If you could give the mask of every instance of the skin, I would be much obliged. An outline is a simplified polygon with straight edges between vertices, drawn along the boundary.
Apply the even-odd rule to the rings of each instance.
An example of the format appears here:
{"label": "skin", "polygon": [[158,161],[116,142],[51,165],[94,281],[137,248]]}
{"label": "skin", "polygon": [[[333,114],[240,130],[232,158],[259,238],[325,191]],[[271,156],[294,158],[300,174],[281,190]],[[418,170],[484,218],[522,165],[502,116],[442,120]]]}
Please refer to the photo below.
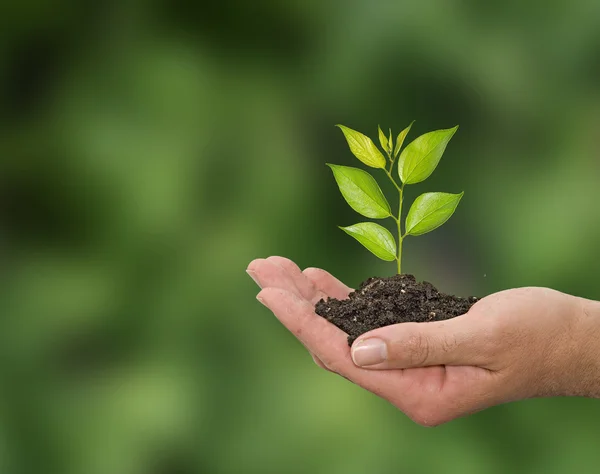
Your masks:
{"label": "skin", "polygon": [[[545,288],[517,288],[493,294],[477,302],[468,313],[448,321],[424,323],[403,323],[380,328],[363,335],[349,348],[345,333],[315,313],[313,304],[326,297],[345,298],[352,290],[323,269],[311,268],[301,271],[295,263],[281,256],[252,261],[247,271],[261,289],[257,297],[298,339],[307,349],[319,367],[338,374],[390,402],[417,423],[424,426],[435,426],[498,404],[535,397],[574,396],[600,398],[600,303],[572,296]],[[373,363],[375,356],[383,356],[385,361]],[[369,342],[380,341],[375,352]]]}

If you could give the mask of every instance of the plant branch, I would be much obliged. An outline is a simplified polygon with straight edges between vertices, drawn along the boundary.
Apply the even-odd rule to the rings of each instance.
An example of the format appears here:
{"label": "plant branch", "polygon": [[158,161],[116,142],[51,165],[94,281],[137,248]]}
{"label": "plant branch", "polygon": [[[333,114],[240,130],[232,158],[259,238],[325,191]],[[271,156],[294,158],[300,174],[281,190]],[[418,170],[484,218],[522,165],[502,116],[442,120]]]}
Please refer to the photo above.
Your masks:
{"label": "plant branch", "polygon": [[399,192],[401,192],[401,187],[397,184],[392,175],[391,172],[386,169],[384,169],[388,177]]}

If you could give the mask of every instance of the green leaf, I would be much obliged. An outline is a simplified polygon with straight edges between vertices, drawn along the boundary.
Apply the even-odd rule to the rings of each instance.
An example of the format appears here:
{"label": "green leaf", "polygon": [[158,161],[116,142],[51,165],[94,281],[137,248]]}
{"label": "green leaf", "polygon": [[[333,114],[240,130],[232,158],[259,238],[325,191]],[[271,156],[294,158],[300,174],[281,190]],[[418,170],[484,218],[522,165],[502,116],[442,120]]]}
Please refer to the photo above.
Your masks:
{"label": "green leaf", "polygon": [[429,232],[443,225],[452,215],[455,211],[465,192],[459,194],[441,193],[425,193],[416,198],[410,209],[406,218],[406,235],[418,236]]}
{"label": "green leaf", "polygon": [[389,204],[376,181],[370,174],[363,170],[356,168],[343,166],[339,165],[327,164],[332,170],[337,183],[344,198],[353,209],[364,216],[371,218],[388,218],[391,214],[391,209]]}
{"label": "green leaf", "polygon": [[[394,158],[397,158],[406,137],[415,121],[413,120],[409,125],[408,127],[407,127],[398,135],[395,148],[394,151]],[[391,134],[391,129],[390,132]]]}
{"label": "green leaf", "polygon": [[389,154],[388,141],[385,135],[381,129],[379,125],[378,128],[378,133],[380,144],[384,151],[388,152]]}
{"label": "green leaf", "polygon": [[399,174],[401,181],[405,184],[414,184],[425,180],[431,175],[437,166],[445,150],[448,143],[458,128],[458,126],[450,129],[440,130],[427,133],[417,138],[406,147],[400,155],[398,169]]}
{"label": "green leaf", "polygon": [[390,127],[389,131],[388,146],[388,152],[391,153],[392,153],[393,148],[393,144],[392,131]]}
{"label": "green leaf", "polygon": [[346,227],[339,227],[341,229],[354,238],[375,255],[381,259],[387,261],[391,261],[396,260],[396,243],[392,234],[385,228],[376,223],[366,222]]}
{"label": "green leaf", "polygon": [[356,131],[342,125],[336,125],[341,129],[344,134],[352,153],[363,163],[371,167],[385,169],[386,165],[386,160],[382,153],[377,148],[370,138]]}

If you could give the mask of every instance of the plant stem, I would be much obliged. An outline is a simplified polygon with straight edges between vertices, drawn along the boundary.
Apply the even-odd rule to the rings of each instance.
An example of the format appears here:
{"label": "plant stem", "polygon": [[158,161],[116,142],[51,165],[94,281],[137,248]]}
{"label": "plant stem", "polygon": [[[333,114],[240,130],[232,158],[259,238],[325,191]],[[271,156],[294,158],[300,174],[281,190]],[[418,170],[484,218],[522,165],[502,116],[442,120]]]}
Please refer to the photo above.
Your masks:
{"label": "plant stem", "polygon": [[384,169],[384,170],[391,181],[398,191],[401,192],[401,187],[399,186],[398,185],[391,174],[391,172],[386,169]]}
{"label": "plant stem", "polygon": [[390,170],[384,169],[388,177],[399,192],[399,205],[398,216],[397,218],[393,216],[392,217],[395,221],[397,225],[398,233],[398,251],[396,260],[397,262],[397,270],[398,274],[401,274],[402,245],[403,241],[401,221],[402,216],[403,198],[403,191],[404,185],[403,183],[399,186],[392,176],[391,172],[393,167],[393,162]]}
{"label": "plant stem", "polygon": [[403,241],[401,222],[403,202],[403,189],[404,185],[403,183],[399,189],[399,207],[397,223],[398,233],[398,242],[397,265],[397,273],[401,274],[402,247]]}

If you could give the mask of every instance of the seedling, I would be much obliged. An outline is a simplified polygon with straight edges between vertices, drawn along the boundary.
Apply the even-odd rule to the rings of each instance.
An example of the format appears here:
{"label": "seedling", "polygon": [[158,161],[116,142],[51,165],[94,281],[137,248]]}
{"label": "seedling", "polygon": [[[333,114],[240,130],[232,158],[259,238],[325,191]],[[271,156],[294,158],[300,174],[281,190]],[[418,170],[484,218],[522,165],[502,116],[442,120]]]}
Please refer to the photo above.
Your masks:
{"label": "seedling", "polygon": [[[397,215],[393,214],[390,206],[381,189],[371,174],[358,168],[329,164],[343,197],[354,210],[363,216],[374,219],[392,219],[396,222],[398,244],[390,231],[382,226],[373,222],[364,222],[340,228],[353,237],[376,256],[385,261],[397,261],[397,274],[401,274],[403,241],[408,236],[416,236],[425,234],[439,227],[447,221],[455,211],[464,193],[456,194],[437,192],[423,194],[416,198],[408,212],[404,225],[404,233],[402,227],[403,192],[405,186],[422,182],[430,176],[438,165],[448,143],[459,127],[448,129],[433,131],[420,136],[401,150],[414,121],[399,134],[394,145],[391,128],[387,137],[379,126],[378,130],[380,145],[387,156],[387,160],[370,138],[363,134],[342,125],[337,125],[342,131],[354,156],[367,166],[383,170],[398,192],[399,202]],[[400,185],[392,174],[396,163]]]}

